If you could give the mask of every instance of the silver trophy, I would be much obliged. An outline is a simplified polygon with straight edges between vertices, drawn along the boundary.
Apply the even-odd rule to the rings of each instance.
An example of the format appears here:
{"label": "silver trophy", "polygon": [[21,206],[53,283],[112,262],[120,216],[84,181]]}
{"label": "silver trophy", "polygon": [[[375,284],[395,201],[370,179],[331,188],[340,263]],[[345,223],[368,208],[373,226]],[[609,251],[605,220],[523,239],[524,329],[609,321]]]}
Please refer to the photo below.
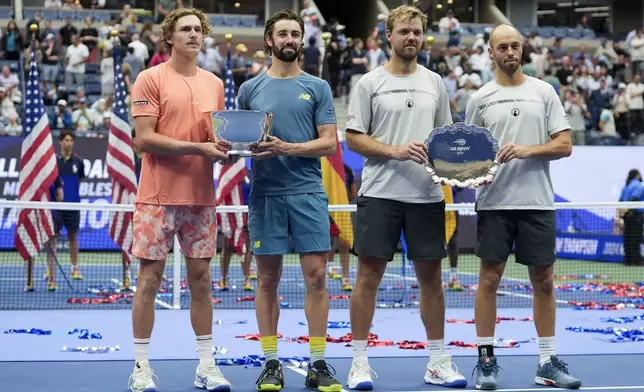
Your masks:
{"label": "silver trophy", "polygon": [[252,156],[251,147],[256,144],[264,140],[270,132],[273,114],[268,112],[245,110],[240,110],[236,111],[219,111],[211,113],[211,119],[214,133],[217,138],[223,141],[231,143],[232,147],[228,154],[229,155],[248,157]]}
{"label": "silver trophy", "polygon": [[460,122],[455,124],[445,126],[433,130],[425,142],[428,149],[429,161],[425,166],[426,171],[430,174],[434,182],[451,186],[464,187],[477,186],[492,180],[499,168],[499,164],[496,160],[496,155],[499,149],[499,144],[488,129]]}

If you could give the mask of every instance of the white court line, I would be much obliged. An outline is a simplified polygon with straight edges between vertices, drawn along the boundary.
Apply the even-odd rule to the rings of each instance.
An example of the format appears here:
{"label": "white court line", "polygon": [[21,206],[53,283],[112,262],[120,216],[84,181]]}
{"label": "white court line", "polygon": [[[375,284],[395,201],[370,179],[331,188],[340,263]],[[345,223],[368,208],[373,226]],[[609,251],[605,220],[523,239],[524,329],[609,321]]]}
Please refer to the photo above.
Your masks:
{"label": "white court line", "polygon": [[[306,377],[307,373],[307,371],[297,367],[289,366],[291,367],[286,367],[286,368],[291,370],[305,377]],[[342,391],[343,392],[350,392],[343,388]],[[412,391],[415,392],[417,391]],[[412,392],[411,390],[410,392]]]}

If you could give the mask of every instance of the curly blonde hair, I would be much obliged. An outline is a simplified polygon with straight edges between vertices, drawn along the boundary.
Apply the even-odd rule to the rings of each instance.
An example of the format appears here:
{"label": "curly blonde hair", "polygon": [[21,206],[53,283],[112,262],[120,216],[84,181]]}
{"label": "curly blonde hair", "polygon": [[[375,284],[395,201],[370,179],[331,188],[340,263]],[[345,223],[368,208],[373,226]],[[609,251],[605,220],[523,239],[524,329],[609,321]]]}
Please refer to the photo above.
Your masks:
{"label": "curly blonde hair", "polygon": [[161,25],[164,45],[167,50],[171,50],[172,46],[168,41],[170,40],[175,29],[177,21],[182,17],[190,15],[195,15],[200,21],[203,36],[206,37],[210,35],[212,31],[208,18],[202,10],[193,8],[180,8],[172,11],[165,17]]}
{"label": "curly blonde hair", "polygon": [[428,20],[426,15],[418,8],[414,6],[404,5],[391,11],[388,16],[386,26],[388,31],[393,32],[394,24],[399,22],[403,22],[418,18],[420,18],[423,27],[423,31],[426,29]]}

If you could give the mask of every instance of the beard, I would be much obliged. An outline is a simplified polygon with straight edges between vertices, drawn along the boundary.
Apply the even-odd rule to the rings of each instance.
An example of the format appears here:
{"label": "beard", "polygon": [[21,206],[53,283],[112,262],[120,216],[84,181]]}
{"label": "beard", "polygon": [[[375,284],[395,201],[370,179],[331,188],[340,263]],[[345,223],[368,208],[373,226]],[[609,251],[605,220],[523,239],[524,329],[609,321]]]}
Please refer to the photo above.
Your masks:
{"label": "beard", "polygon": [[410,47],[408,46],[403,46],[398,48],[394,48],[394,50],[397,56],[402,59],[405,60],[409,61],[413,60],[417,57],[419,50],[417,46],[416,45],[415,50],[412,51]]}
{"label": "beard", "polygon": [[517,61],[511,62],[506,62],[507,59],[503,59],[499,60],[495,59],[496,66],[501,69],[504,73],[508,74],[512,74],[517,71],[517,70],[521,65],[521,56],[516,56],[513,58]]}
{"label": "beard", "polygon": [[[301,53],[302,48],[287,46],[285,46],[277,49],[278,50],[274,51],[275,55],[279,60],[283,62],[290,63],[296,61]],[[291,49],[293,52],[285,52],[286,49]]]}

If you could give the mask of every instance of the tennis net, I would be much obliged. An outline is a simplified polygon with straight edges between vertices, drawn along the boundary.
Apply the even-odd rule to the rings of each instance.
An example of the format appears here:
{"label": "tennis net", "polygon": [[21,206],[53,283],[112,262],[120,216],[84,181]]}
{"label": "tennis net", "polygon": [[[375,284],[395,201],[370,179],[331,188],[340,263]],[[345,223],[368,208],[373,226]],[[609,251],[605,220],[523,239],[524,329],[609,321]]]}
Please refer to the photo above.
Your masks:
{"label": "tennis net", "polygon": [[[90,203],[45,203],[0,201],[0,309],[124,309],[130,307],[136,289],[138,262],[135,258],[129,266],[124,261],[123,254],[109,235],[110,216],[116,212],[133,211],[133,206]],[[557,225],[555,284],[558,307],[644,307],[644,267],[641,256],[644,252],[641,235],[643,202],[629,203],[556,203]],[[450,257],[442,260],[447,308],[473,308],[478,281],[479,259],[473,254],[476,235],[476,216],[473,204],[462,203],[447,205],[446,231],[449,241]],[[78,237],[77,273],[73,272],[70,238],[64,229],[51,248],[46,246],[30,261],[25,261],[16,248],[15,238],[16,224],[21,208],[58,213],[62,211],[78,211],[80,218]],[[255,262],[249,254],[250,268],[242,269],[244,256],[233,251],[224,252],[220,245],[227,243],[220,232],[218,243],[219,252],[211,264],[214,308],[253,308],[257,285]],[[333,231],[340,238],[333,241],[334,251],[329,256],[327,283],[331,308],[348,308],[357,269],[357,258],[348,251],[355,225],[355,205],[332,206],[328,208],[335,224]],[[393,261],[389,263],[377,297],[378,307],[418,307],[419,290],[412,263],[406,256],[404,238],[401,238],[399,249]],[[168,256],[162,285],[156,301],[157,309],[189,309],[190,298],[187,286],[185,264],[176,238],[174,247]],[[516,263],[511,255],[498,294],[498,307],[519,308],[532,306],[532,292],[527,269]],[[282,279],[279,286],[280,306],[284,308],[303,308],[306,289],[297,254],[284,255]],[[247,212],[247,207],[219,207],[219,213]],[[636,262],[643,266],[625,265],[625,254],[637,254]],[[56,287],[50,287],[47,277],[53,276],[47,263],[55,269]],[[228,269],[221,263],[226,253],[230,255]],[[456,269],[450,268],[450,258],[458,261]],[[31,274],[31,285],[27,291],[29,270]],[[342,260],[348,264],[343,271]]]}

